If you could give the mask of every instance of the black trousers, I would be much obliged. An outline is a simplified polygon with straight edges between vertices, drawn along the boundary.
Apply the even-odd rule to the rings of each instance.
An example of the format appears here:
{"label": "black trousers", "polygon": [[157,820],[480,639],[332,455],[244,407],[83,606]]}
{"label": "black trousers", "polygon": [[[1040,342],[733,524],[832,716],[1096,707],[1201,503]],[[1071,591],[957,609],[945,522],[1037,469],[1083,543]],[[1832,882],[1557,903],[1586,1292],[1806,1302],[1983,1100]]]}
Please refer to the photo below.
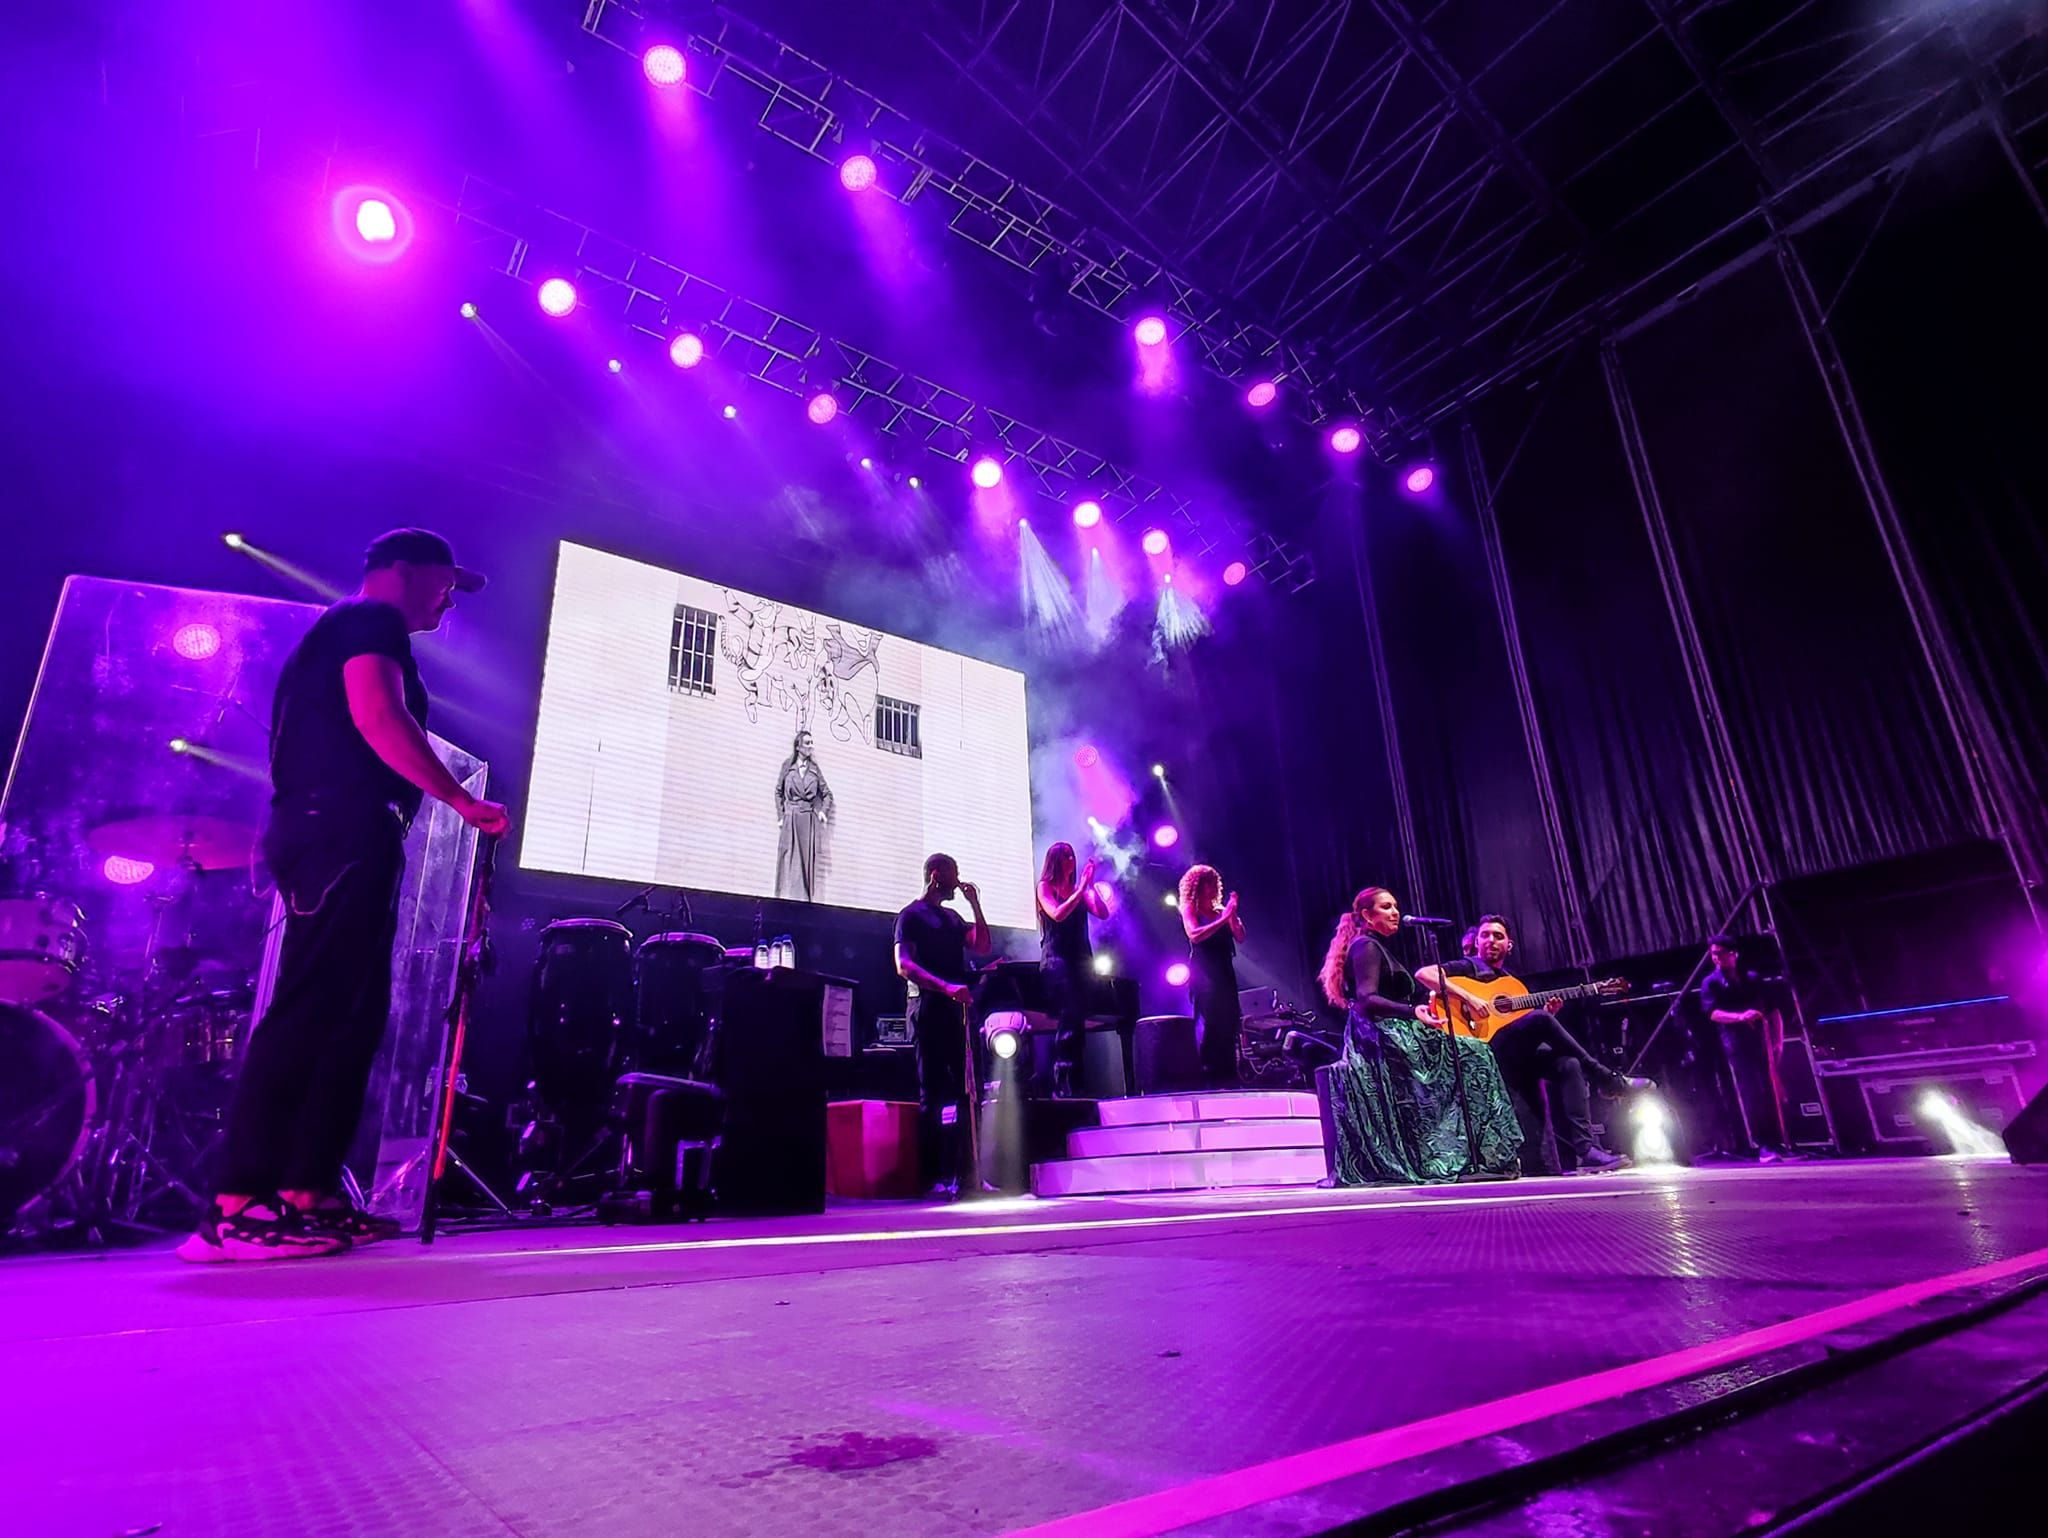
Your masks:
{"label": "black trousers", "polygon": [[1557,1140],[1581,1162],[1594,1146],[1590,1115],[1588,1078],[1610,1083],[1615,1076],[1550,1013],[1538,1010],[1510,1024],[1493,1036],[1490,1043],[1523,1132],[1523,1159],[1533,1173],[1558,1173],[1562,1164],[1544,1115],[1545,1091],[1548,1087]]}
{"label": "black trousers", "polygon": [[1238,1052],[1242,1021],[1240,1000],[1234,976],[1221,979],[1202,980],[1192,992],[1190,1001],[1195,1020],[1200,1060],[1207,1083],[1214,1088],[1236,1087],[1239,1081]]}
{"label": "black trousers", "polygon": [[921,1162],[928,1182],[957,1182],[965,1189],[973,1189],[972,1143],[967,1120],[973,1113],[967,1085],[967,1022],[964,1006],[943,995],[922,992],[908,1001],[907,1012],[913,1028],[919,1080]]}
{"label": "black trousers", "polygon": [[1734,1124],[1730,1129],[1749,1151],[1764,1149],[1782,1153],[1788,1149],[1789,1141],[1783,1114],[1781,1087],[1776,1068],[1777,1050],[1768,1036],[1769,1024],[1715,1023],[1727,1067],[1727,1078],[1734,1092]]}
{"label": "black trousers", "polygon": [[387,808],[362,811],[319,810],[275,815],[265,836],[265,855],[287,906],[275,995],[252,1036],[236,1087],[227,1123],[220,1189],[231,1194],[262,1195],[286,1189],[338,1193],[344,1160],[361,1119],[372,1066],[389,1021],[399,885],[404,866],[402,829],[394,812]]}
{"label": "black trousers", "polygon": [[1090,977],[1084,965],[1077,965],[1059,956],[1042,958],[1040,965],[1051,1009],[1057,1021],[1052,1047],[1052,1064],[1056,1077],[1077,1078],[1084,1047]]}

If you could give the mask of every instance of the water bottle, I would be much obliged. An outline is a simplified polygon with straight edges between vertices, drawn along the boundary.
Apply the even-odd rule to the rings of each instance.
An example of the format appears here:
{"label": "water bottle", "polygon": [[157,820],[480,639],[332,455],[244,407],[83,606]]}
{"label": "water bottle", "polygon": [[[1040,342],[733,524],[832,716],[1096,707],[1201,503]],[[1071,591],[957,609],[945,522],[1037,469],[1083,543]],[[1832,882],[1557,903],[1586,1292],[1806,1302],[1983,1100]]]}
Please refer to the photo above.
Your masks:
{"label": "water bottle", "polygon": [[756,969],[764,971],[769,969],[771,965],[770,945],[765,937],[757,938],[756,945],[754,949],[754,965]]}

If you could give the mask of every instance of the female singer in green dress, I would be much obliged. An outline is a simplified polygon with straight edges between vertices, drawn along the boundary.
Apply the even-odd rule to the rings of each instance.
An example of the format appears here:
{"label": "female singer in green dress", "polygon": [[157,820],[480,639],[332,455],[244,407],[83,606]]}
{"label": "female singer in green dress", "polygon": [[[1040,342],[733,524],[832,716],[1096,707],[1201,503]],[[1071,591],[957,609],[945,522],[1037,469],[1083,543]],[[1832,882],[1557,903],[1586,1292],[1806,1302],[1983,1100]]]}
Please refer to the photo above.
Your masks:
{"label": "female singer in green dress", "polygon": [[[1473,1173],[1495,1176],[1517,1175],[1521,1129],[1490,1048],[1478,1039],[1454,1036],[1430,1021],[1428,992],[1385,946],[1402,922],[1398,901],[1383,887],[1362,890],[1337,926],[1319,978],[1327,999],[1348,1011],[1343,1055],[1332,1070],[1332,1108],[1336,1134],[1335,1184],[1442,1183]],[[1463,1101],[1461,1105],[1454,1052],[1462,1058]],[[1467,1107],[1477,1137],[1467,1137]]]}

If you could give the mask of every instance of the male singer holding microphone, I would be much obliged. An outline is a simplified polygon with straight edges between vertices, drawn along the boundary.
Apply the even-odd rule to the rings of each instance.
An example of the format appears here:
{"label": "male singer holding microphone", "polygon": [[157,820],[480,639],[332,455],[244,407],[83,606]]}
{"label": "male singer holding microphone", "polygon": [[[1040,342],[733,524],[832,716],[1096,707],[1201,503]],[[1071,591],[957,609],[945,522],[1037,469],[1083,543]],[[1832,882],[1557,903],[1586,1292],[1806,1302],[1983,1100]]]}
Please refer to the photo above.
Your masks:
{"label": "male singer holding microphone", "polygon": [[[927,1167],[934,1175],[934,1197],[952,1197],[979,1189],[980,1172],[971,1166],[972,1139],[961,1137],[960,1118],[974,1114],[967,1088],[968,1054],[967,1013],[971,999],[969,955],[984,957],[992,950],[991,934],[974,885],[962,882],[953,856],[933,853],[924,863],[925,889],[921,897],[898,913],[895,930],[896,968],[909,985],[908,1013],[913,1029],[919,1076],[921,1138]],[[957,893],[965,897],[975,917],[972,925],[944,905]]]}
{"label": "male singer holding microphone", "polygon": [[271,734],[272,811],[263,852],[285,903],[284,935],[274,997],[250,1041],[228,1120],[219,1193],[179,1256],[192,1262],[259,1261],[326,1255],[393,1234],[395,1226],[355,1209],[342,1195],[342,1165],[362,1114],[371,1068],[388,1024],[404,835],[427,794],[447,804],[482,835],[503,836],[510,826],[505,807],[468,794],[441,763],[425,732],[429,699],[412,654],[409,634],[436,630],[460,593],[482,590],[486,579],[459,566],[448,540],[418,528],[391,531],[369,545],[361,588],[322,613],[283,666],[274,700]]}

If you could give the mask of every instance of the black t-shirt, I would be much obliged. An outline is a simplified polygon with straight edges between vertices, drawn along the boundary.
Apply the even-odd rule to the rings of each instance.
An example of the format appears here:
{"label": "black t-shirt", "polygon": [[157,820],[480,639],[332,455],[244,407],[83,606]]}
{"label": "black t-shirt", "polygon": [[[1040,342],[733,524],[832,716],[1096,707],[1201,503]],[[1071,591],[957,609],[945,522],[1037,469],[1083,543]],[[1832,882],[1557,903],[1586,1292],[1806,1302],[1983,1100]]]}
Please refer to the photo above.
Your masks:
{"label": "black t-shirt", "polygon": [[1084,899],[1073,908],[1063,920],[1053,920],[1040,905],[1038,914],[1041,948],[1041,962],[1058,959],[1072,968],[1084,968],[1092,959],[1092,947],[1088,926],[1088,915]]}
{"label": "black t-shirt", "polygon": [[1440,972],[1447,977],[1466,977],[1482,982],[1489,982],[1504,974],[1488,967],[1476,957],[1462,957],[1444,962]]}
{"label": "black t-shirt", "polygon": [[323,613],[287,659],[280,676],[273,705],[271,755],[274,804],[283,809],[313,801],[346,809],[370,809],[396,803],[410,819],[423,801],[423,792],[383,763],[356,726],[348,708],[343,671],[348,660],[363,655],[389,656],[402,669],[406,709],[425,730],[429,700],[413,656],[405,620],[395,607],[379,601],[351,597],[332,606]]}
{"label": "black t-shirt", "polygon": [[[965,983],[972,977],[967,960],[968,923],[955,911],[920,899],[899,912],[895,928],[895,942],[919,967],[946,982]],[[911,997],[920,995],[916,982],[908,984]]]}
{"label": "black t-shirt", "polygon": [[1701,1006],[1710,1021],[1715,1011],[1735,1013],[1770,1008],[1770,1001],[1763,983],[1754,972],[1743,972],[1731,978],[1714,971],[1708,974],[1700,986],[1699,997]]}

